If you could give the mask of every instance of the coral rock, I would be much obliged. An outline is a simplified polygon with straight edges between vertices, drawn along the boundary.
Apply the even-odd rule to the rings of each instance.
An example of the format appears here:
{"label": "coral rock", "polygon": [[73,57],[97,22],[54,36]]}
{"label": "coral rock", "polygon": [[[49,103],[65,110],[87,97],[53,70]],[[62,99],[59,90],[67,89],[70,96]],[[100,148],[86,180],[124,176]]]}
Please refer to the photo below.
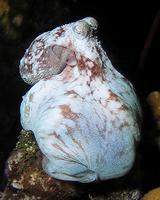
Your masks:
{"label": "coral rock", "polygon": [[4,15],[8,14],[8,13],[10,9],[10,7],[7,0],[0,0],[0,17]]}
{"label": "coral rock", "polygon": [[107,195],[103,195],[91,197],[93,196],[89,195],[89,199],[92,200],[139,200],[141,197],[141,192],[137,189],[130,190],[128,189],[129,190],[125,189],[127,190],[123,190],[112,192],[111,192]]}
{"label": "coral rock", "polygon": [[160,93],[159,91],[155,91],[151,93],[150,93],[147,98],[147,100],[151,108],[151,109],[153,116],[153,117],[156,121],[159,128],[160,128]]}
{"label": "coral rock", "polygon": [[78,187],[73,183],[65,182],[53,179],[46,174],[41,167],[41,158],[42,156],[35,141],[31,132],[22,131],[18,141],[16,147],[11,154],[7,162],[6,167],[6,173],[8,180],[8,184],[2,196],[3,200],[13,199],[17,200],[22,199],[42,199],[46,200],[53,199],[69,199],[77,196],[81,193]]}
{"label": "coral rock", "polygon": [[156,188],[150,191],[146,194],[144,196],[141,200],[160,200],[160,187]]}

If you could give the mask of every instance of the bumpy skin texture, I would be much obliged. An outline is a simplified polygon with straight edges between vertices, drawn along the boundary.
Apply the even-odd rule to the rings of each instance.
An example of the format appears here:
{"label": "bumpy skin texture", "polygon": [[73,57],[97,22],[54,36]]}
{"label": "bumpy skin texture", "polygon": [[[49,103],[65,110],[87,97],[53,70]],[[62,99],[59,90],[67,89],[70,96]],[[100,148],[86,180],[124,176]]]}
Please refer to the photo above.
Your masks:
{"label": "bumpy skin texture", "polygon": [[122,176],[130,170],[133,164],[135,156],[135,147],[140,135],[140,123],[141,113],[139,104],[133,88],[130,82],[119,73],[112,65],[96,36],[97,23],[94,18],[88,17],[78,21],[62,26],[41,35],[34,40],[22,59],[20,66],[20,73],[23,79],[28,83],[34,85],[23,98],[21,106],[21,123],[24,129],[32,131],[44,156],[43,161],[43,169],[51,176],[58,179],[83,182],[85,183],[100,180],[105,180]]}

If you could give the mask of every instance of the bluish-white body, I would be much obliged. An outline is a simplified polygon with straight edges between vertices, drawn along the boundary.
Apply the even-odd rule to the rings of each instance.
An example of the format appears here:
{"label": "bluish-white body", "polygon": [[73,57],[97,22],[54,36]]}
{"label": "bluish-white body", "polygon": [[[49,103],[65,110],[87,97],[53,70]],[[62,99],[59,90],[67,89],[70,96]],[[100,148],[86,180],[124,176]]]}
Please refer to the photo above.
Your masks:
{"label": "bluish-white body", "polygon": [[[21,106],[21,121],[22,127],[26,130],[31,130],[34,134],[39,147],[43,154],[43,169],[51,176],[58,179],[76,181],[87,183],[98,180],[105,180],[122,176],[128,172],[133,165],[135,157],[135,143],[139,140],[140,134],[139,119],[141,115],[140,107],[138,101],[131,83],[120,74],[112,65],[93,32],[97,27],[96,21],[92,18],[84,18],[84,19],[61,27],[63,34],[55,37],[58,29],[43,34],[37,38],[37,44],[41,39],[44,49],[51,45],[56,45],[60,46],[60,51],[65,52],[64,47],[70,49],[66,54],[69,59],[63,58],[66,63],[59,73],[55,74],[50,73],[44,76],[40,74],[45,70],[38,69],[39,65],[39,59],[43,53],[34,53],[37,50],[36,43],[29,48],[21,62],[20,67],[22,78],[27,82],[36,84],[27,92],[23,99]],[[32,58],[27,61],[29,52],[33,52]],[[27,70],[31,64],[32,70]]]}

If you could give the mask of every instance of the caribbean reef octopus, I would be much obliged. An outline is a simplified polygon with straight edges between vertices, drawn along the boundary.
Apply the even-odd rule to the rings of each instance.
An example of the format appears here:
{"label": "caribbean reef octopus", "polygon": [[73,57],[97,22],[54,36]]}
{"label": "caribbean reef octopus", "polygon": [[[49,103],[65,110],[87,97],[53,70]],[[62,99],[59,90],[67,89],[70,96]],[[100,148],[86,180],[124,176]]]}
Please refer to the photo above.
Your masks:
{"label": "caribbean reef octopus", "polygon": [[103,49],[96,35],[98,26],[97,20],[91,17],[87,17],[78,21],[61,26],[42,34],[35,39],[26,51],[24,56],[20,62],[20,73],[23,80],[27,83],[32,85],[31,89],[23,96],[23,100],[20,108],[21,118],[21,122],[23,129],[32,131],[43,155],[43,159],[42,164],[44,171],[52,177],[61,180],[76,181],[84,183],[106,180],[123,176],[131,169],[135,161],[136,149],[136,145],[140,139],[140,132],[141,110],[139,102],[132,84],[114,68],[106,53]]}

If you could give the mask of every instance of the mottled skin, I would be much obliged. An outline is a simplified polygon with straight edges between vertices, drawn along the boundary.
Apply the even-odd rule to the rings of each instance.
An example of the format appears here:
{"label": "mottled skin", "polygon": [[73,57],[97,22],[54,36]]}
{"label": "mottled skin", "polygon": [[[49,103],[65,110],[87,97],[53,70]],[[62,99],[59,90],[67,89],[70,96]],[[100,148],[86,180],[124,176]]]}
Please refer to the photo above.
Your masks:
{"label": "mottled skin", "polygon": [[23,98],[21,106],[21,123],[24,129],[32,131],[44,156],[43,163],[44,170],[51,176],[58,179],[84,182],[84,183],[101,180],[105,180],[122,176],[130,170],[134,162],[135,154],[135,147],[140,135],[140,123],[141,113],[138,101],[131,83],[118,72],[112,65],[97,39],[95,32],[97,28],[97,23],[94,18],[88,17],[73,23],[62,26],[41,35],[35,39],[21,60],[20,71],[22,78],[28,83],[34,85]]}

